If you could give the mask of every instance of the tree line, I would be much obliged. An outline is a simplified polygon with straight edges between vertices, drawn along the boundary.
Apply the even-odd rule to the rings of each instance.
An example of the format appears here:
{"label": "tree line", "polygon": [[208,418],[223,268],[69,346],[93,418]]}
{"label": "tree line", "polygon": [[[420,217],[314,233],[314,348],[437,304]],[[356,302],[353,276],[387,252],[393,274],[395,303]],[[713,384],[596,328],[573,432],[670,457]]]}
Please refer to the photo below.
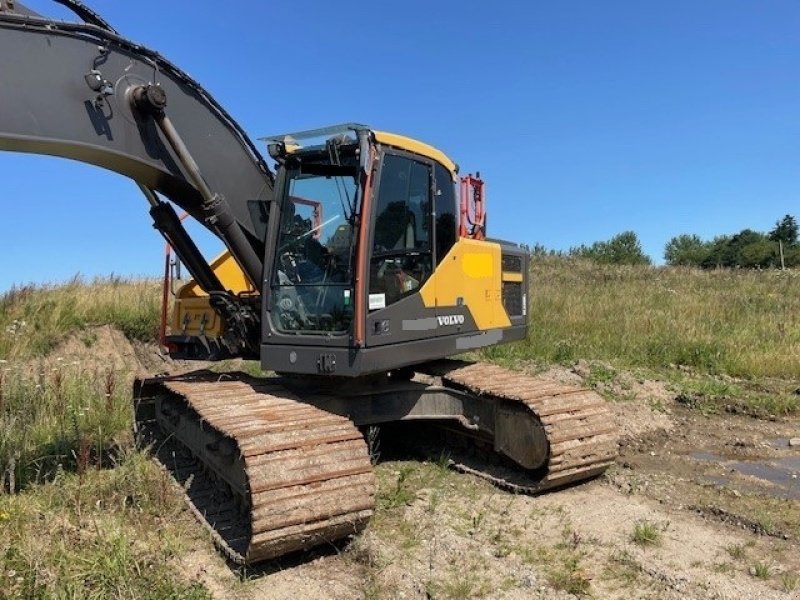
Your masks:
{"label": "tree line", "polygon": [[671,239],[665,246],[664,258],[667,264],[674,266],[692,266],[706,269],[723,267],[736,268],[775,268],[800,266],[800,244],[798,244],[798,223],[794,216],[787,214],[775,224],[774,228],[767,233],[746,229],[732,235],[720,235],[707,242],[693,234],[682,234]]}
{"label": "tree line", "polygon": [[[672,238],[665,246],[664,257],[669,266],[689,266],[707,269],[724,267],[731,268],[765,268],[800,267],[800,228],[794,216],[787,214],[775,224],[774,228],[765,234],[748,228],[731,235],[720,235],[706,242],[694,234],[683,234]],[[553,256],[585,258],[604,264],[652,265],[651,258],[643,252],[638,236],[632,231],[624,231],[605,241],[597,241],[590,245],[582,244],[571,248],[567,251],[553,250],[537,243],[531,249],[532,256]]]}

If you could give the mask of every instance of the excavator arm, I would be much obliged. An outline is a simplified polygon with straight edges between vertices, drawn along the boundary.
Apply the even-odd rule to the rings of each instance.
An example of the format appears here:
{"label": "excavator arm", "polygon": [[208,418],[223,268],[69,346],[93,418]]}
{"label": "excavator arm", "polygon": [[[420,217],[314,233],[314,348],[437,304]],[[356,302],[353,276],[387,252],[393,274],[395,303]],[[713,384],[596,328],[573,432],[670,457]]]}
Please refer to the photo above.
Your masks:
{"label": "excavator arm", "polygon": [[258,310],[242,304],[226,291],[183,228],[171,205],[159,199],[155,192],[167,198],[219,236],[250,281],[259,289],[263,271],[264,239],[270,206],[274,199],[274,179],[258,150],[232,117],[191,77],[155,52],[119,36],[104,20],[75,0],[54,0],[75,12],[84,22],[76,23],[47,19],[14,0],[0,0],[0,56],[8,57],[0,73],[0,150],[61,156],[110,169],[136,181],[149,200],[155,227],[163,234],[229,325],[233,354],[247,347],[258,353]]}

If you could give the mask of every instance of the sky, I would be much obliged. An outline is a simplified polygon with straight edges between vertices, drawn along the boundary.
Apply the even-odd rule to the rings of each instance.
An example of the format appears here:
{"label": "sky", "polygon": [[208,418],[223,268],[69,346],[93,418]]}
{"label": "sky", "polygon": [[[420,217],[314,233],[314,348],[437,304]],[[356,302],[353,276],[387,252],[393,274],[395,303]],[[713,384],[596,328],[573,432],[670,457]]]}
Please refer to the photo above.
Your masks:
{"label": "sky", "polygon": [[[216,2],[85,0],[125,37],[154,49],[199,80],[252,137],[355,121],[420,139],[441,149],[460,165],[462,174],[479,171],[486,182],[489,236],[564,250],[633,229],[647,254],[660,263],[667,240],[685,232],[707,238],[748,228],[767,232],[786,213],[800,216],[800,79],[796,73],[800,58],[800,4],[795,0],[674,0],[663,2],[633,0],[503,1],[406,0],[400,3],[313,0]],[[163,241],[150,223],[145,200],[133,182],[99,168],[62,159],[0,152],[0,291],[29,282],[59,282],[76,275],[159,276],[163,268]],[[196,225],[191,230],[210,259],[222,244]],[[45,0],[22,0],[36,11],[58,17],[69,16],[63,8]]]}

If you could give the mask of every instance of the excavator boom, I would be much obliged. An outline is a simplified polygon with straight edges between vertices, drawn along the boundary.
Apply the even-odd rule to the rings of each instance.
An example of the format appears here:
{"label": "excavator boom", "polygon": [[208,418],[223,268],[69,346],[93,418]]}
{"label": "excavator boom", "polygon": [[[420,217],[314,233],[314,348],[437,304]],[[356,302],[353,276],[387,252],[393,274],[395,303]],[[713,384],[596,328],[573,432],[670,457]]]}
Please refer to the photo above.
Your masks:
{"label": "excavator boom", "polygon": [[[82,8],[78,13],[92,22],[74,23],[53,20],[37,15],[20,3],[1,0],[0,5],[0,55],[14,58],[4,62],[0,93],[0,150],[56,155],[89,163],[126,175],[148,189],[160,193],[218,234],[236,257],[255,255],[263,261],[263,241],[275,179],[254,144],[224,109],[192,78],[155,52],[119,36],[105,22],[83,6],[66,0],[61,3]],[[157,86],[165,96],[170,119],[182,137],[209,188],[224,200],[232,226],[229,232],[219,231],[207,204],[181,160],[151,115],[137,109],[133,100],[135,90],[148,86]],[[263,263],[240,263],[251,280],[258,283],[262,275]]]}

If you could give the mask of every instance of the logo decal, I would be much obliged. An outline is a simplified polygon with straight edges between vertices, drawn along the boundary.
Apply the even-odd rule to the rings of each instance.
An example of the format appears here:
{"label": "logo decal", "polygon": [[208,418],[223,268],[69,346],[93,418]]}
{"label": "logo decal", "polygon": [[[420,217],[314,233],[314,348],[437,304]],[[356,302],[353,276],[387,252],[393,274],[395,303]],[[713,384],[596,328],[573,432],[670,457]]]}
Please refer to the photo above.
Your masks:
{"label": "logo decal", "polygon": [[460,325],[464,324],[466,318],[462,315],[447,315],[445,316],[438,316],[437,318],[439,326],[443,326]]}

